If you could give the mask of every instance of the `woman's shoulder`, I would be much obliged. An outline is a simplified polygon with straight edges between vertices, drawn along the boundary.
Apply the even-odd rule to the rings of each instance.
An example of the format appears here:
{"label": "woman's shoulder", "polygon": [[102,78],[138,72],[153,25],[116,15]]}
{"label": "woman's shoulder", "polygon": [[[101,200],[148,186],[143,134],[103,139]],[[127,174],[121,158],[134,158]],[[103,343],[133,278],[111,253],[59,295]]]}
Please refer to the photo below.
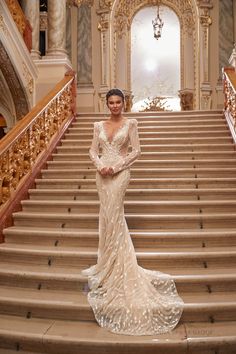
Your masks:
{"label": "woman's shoulder", "polygon": [[129,119],[129,124],[132,126],[137,126],[138,124],[138,123],[137,119],[133,118],[129,118],[128,121]]}
{"label": "woman's shoulder", "polygon": [[97,128],[101,127],[104,123],[104,121],[97,121],[95,122],[94,123],[94,127]]}

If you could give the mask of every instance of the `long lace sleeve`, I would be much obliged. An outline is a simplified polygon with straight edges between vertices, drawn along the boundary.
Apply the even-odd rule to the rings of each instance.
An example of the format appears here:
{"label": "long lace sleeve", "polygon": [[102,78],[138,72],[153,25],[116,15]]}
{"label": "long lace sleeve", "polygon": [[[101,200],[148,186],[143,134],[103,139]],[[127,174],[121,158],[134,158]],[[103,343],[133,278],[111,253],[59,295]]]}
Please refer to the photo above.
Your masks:
{"label": "long lace sleeve", "polygon": [[99,157],[99,129],[98,122],[95,122],[94,125],[93,137],[91,146],[89,152],[89,154],[90,158],[97,169],[97,170],[101,170],[104,166]]}
{"label": "long lace sleeve", "polygon": [[136,119],[132,119],[130,122],[129,133],[130,142],[132,149],[132,151],[120,161],[116,163],[113,167],[114,173],[120,172],[121,171],[131,166],[138,157],[140,156],[141,152],[139,138],[138,133],[138,129],[137,125],[138,123]]}

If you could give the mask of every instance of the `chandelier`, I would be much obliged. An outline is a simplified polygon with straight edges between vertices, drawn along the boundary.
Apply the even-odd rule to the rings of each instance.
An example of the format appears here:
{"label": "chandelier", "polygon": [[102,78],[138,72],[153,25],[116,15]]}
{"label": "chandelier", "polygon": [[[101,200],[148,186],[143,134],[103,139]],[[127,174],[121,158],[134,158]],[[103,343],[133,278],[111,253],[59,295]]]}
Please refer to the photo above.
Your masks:
{"label": "chandelier", "polygon": [[153,20],[152,21],[153,28],[154,34],[154,38],[158,40],[161,36],[162,30],[162,28],[164,24],[163,20],[160,17],[160,6],[158,1],[157,6],[157,14],[155,19]]}

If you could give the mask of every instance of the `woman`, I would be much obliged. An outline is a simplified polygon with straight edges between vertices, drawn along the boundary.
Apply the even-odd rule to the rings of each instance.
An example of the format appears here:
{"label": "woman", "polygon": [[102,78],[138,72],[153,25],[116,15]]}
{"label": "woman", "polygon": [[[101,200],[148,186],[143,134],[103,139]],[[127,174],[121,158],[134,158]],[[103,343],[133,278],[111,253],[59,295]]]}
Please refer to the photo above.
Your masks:
{"label": "woman", "polygon": [[[183,302],[177,293],[174,282],[169,275],[157,271],[153,271],[142,268],[137,263],[135,252],[125,219],[123,202],[126,190],[130,180],[130,167],[140,154],[140,147],[137,128],[137,119],[126,119],[122,113],[124,105],[124,96],[121,90],[113,89],[106,94],[106,102],[111,114],[108,120],[95,123],[92,144],[90,150],[90,156],[97,170],[96,180],[100,203],[99,224],[99,243],[97,264],[83,271],[83,275],[88,275],[88,282],[90,290],[88,294],[88,300],[94,312],[95,317],[100,326],[104,327],[115,333],[133,335],[151,335],[168,332],[176,326],[181,316],[183,308]],[[132,147],[132,151],[128,153],[129,142]],[[103,150],[99,158],[99,146]]]}

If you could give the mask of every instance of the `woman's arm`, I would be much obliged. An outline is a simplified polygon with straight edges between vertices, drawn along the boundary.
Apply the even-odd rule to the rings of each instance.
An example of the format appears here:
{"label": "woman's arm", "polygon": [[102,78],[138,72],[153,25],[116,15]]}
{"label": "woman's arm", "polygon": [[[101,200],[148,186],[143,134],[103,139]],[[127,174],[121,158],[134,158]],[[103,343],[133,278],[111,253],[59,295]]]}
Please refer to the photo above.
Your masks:
{"label": "woman's arm", "polygon": [[129,131],[129,136],[132,149],[132,151],[120,161],[118,162],[113,166],[112,166],[114,173],[120,172],[121,171],[131,166],[138,157],[140,156],[141,152],[139,138],[138,133],[138,129],[137,125],[138,123],[136,119],[132,119],[130,122]]}
{"label": "woman's arm", "polygon": [[99,127],[98,122],[95,122],[94,125],[93,137],[91,146],[89,152],[89,154],[90,158],[97,169],[99,171],[104,167],[105,167],[103,163],[101,161],[99,157]]}

